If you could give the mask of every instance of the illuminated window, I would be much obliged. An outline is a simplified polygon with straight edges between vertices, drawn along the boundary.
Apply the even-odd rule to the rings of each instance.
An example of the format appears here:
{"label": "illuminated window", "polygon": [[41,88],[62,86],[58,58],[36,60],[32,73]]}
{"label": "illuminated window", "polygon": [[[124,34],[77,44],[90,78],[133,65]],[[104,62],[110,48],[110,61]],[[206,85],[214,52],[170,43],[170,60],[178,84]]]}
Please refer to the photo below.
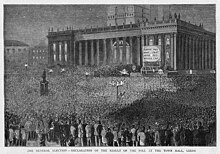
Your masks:
{"label": "illuminated window", "polygon": [[35,56],[33,56],[33,59],[35,59]]}
{"label": "illuminated window", "polygon": [[150,39],[149,41],[149,45],[153,45],[153,39]]}
{"label": "illuminated window", "polygon": [[161,38],[159,38],[158,41],[158,45],[161,45]]}
{"label": "illuminated window", "polygon": [[35,53],[35,50],[33,50],[33,53]]}
{"label": "illuminated window", "polygon": [[170,39],[168,37],[166,40],[166,45],[170,45]]}
{"label": "illuminated window", "polygon": [[38,57],[35,58],[38,59]]}

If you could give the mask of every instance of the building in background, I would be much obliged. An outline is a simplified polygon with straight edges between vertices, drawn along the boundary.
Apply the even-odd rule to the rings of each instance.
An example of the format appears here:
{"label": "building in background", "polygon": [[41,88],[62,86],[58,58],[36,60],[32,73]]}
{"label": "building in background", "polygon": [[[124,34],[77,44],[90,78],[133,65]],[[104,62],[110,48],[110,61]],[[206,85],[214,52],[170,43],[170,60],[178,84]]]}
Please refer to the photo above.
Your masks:
{"label": "building in background", "polygon": [[19,63],[27,63],[28,59],[29,45],[28,45],[25,43],[20,41],[14,40],[5,40],[4,43],[4,47],[5,57],[7,61]]}
{"label": "building in background", "polygon": [[29,65],[38,66],[36,65],[43,64],[47,64],[48,62],[48,50],[46,45],[38,45],[30,49],[29,54],[29,59],[28,61]]}
{"label": "building in background", "polygon": [[204,29],[203,24],[197,25],[181,20],[181,15],[175,13],[171,15],[169,6],[152,5],[142,7],[134,5],[119,5],[115,6],[109,6],[108,13],[107,27],[99,27],[95,28],[74,30],[70,27],[62,31],[57,30],[55,33],[51,28],[48,34],[48,61],[49,65],[61,64],[62,65],[88,65],[93,66],[117,64],[132,64],[142,66],[144,70],[157,70],[160,68],[171,71],[188,70],[211,70],[216,68],[216,34],[208,31]]}

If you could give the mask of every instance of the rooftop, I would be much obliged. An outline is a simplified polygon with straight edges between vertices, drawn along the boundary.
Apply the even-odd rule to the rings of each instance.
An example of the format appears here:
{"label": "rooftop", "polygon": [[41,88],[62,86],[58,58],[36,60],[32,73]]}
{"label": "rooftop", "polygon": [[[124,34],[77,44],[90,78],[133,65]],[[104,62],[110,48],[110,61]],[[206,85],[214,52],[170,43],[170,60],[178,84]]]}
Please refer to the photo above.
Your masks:
{"label": "rooftop", "polygon": [[4,43],[5,46],[23,46],[27,47],[30,45],[28,45],[23,42],[15,40],[5,40]]}

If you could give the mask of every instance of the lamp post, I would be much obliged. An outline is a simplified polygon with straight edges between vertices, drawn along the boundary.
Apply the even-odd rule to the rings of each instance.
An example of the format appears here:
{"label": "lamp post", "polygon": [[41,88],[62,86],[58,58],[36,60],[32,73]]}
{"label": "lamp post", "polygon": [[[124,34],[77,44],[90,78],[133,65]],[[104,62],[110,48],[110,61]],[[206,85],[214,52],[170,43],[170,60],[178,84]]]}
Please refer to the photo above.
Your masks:
{"label": "lamp post", "polygon": [[26,62],[25,65],[24,65],[27,72],[28,64]]}
{"label": "lamp post", "polygon": [[160,77],[160,90],[161,88],[161,81],[162,83],[161,79],[162,81],[162,76],[164,73],[162,69],[160,69],[159,68],[158,73]]}
{"label": "lamp post", "polygon": [[122,80],[120,81],[113,81],[109,83],[114,87],[116,87],[116,98],[118,101],[118,89],[119,87],[124,85],[125,83],[126,82]]}

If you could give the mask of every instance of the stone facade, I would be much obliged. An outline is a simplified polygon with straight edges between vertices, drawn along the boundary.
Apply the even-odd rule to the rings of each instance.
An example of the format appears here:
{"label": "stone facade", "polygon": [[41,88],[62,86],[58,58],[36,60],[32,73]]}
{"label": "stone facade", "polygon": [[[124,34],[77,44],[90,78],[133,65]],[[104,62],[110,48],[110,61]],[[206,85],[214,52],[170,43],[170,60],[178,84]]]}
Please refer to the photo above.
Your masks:
{"label": "stone facade", "polygon": [[215,69],[216,65],[215,63],[216,51],[215,49],[216,43],[215,33],[210,32],[205,30],[202,25],[198,26],[183,21],[175,14],[173,18],[172,17],[168,20],[162,20],[160,21],[156,20],[152,22],[146,21],[133,24],[132,23],[115,26],[99,27],[95,28],[74,30],[70,27],[63,31],[59,31],[54,32],[52,28],[48,31],[48,61],[49,65],[59,64],[76,65],[93,65],[127,64],[143,65],[142,54],[144,46],[152,46],[157,45],[161,47],[161,52],[160,67],[164,69],[174,70],[199,69],[197,70],[211,69]]}

